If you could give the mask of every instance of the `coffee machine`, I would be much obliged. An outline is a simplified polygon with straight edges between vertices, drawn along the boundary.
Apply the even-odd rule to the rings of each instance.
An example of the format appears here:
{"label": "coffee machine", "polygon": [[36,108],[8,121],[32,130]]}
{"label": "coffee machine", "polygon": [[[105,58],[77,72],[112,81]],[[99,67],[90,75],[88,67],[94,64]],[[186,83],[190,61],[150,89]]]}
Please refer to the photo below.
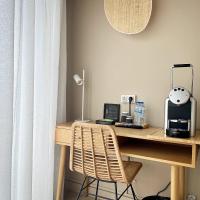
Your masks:
{"label": "coffee machine", "polygon": [[[166,136],[180,138],[187,138],[195,136],[196,124],[196,101],[194,97],[193,96],[193,66],[190,64],[175,64],[171,69],[171,90],[168,97],[165,101],[165,123],[164,128]],[[190,91],[185,88],[181,86],[178,86],[174,87],[173,75],[173,71],[178,68],[191,68],[192,74],[191,89]]]}

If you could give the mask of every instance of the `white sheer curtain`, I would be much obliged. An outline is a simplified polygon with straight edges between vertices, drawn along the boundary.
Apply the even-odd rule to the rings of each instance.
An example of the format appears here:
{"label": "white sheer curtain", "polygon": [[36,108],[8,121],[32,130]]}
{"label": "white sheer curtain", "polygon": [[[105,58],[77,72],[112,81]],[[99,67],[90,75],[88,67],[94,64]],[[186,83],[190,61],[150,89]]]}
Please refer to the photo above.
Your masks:
{"label": "white sheer curtain", "polygon": [[[60,56],[59,75],[58,95],[57,108],[57,123],[59,123],[63,122],[67,120],[67,114],[66,116],[67,106],[66,92],[67,84],[67,1],[65,0],[63,0],[62,7],[61,29],[61,34],[60,38],[61,42],[60,47]],[[56,144],[55,149],[55,159],[54,166],[55,164],[54,173],[55,171],[54,176],[55,180],[54,181],[54,195],[56,198],[57,181],[59,161],[60,150],[60,146]]]}
{"label": "white sheer curtain", "polygon": [[14,89],[13,112],[13,133],[12,156],[11,191],[11,200],[49,200],[53,199],[54,144],[54,140],[56,120],[59,70],[60,31],[62,0],[15,0],[15,16],[14,49]]}
{"label": "white sheer curtain", "polygon": [[13,91],[13,33],[13,22],[14,16],[13,14],[14,4],[13,0],[1,0],[0,3],[0,128],[0,186],[0,199],[5,200],[10,200],[10,193],[11,175],[10,173],[11,169],[12,135],[12,113]]}

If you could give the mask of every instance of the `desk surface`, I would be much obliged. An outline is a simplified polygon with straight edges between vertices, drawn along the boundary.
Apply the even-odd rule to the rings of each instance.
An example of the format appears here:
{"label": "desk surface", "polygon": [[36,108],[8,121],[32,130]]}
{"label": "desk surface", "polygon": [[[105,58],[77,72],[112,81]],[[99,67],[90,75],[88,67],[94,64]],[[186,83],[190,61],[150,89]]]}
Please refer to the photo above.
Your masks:
{"label": "desk surface", "polygon": [[[136,138],[140,139],[157,141],[173,143],[180,144],[187,144],[189,145],[196,144],[200,145],[200,130],[197,130],[196,132],[196,136],[191,138],[186,139],[176,138],[166,137],[162,128],[157,128],[151,127],[144,129],[139,129],[123,128],[112,126],[115,131],[116,135],[118,136],[132,138]],[[58,131],[60,129],[67,129],[69,132],[71,129],[72,122],[65,122],[67,123],[58,124],[57,127]],[[69,140],[69,139],[70,138],[66,139]]]}

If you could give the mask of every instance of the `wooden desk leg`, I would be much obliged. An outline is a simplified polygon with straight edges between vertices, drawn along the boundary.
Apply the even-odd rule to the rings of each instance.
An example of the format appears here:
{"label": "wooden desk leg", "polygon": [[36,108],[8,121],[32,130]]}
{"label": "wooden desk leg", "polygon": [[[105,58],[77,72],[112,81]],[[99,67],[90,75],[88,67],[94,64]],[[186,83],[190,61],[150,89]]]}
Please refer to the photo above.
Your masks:
{"label": "wooden desk leg", "polygon": [[57,185],[56,200],[61,200],[62,194],[63,185],[65,170],[66,154],[67,150],[66,152],[67,148],[66,150],[67,147],[63,145],[61,146],[60,159],[59,163],[58,176]]}
{"label": "wooden desk leg", "polygon": [[177,166],[171,166],[171,200],[182,200],[184,199],[180,199],[179,190],[179,167]]}
{"label": "wooden desk leg", "polygon": [[183,200],[185,199],[185,167],[181,167],[180,165],[179,170],[179,189],[180,199],[184,199]]}

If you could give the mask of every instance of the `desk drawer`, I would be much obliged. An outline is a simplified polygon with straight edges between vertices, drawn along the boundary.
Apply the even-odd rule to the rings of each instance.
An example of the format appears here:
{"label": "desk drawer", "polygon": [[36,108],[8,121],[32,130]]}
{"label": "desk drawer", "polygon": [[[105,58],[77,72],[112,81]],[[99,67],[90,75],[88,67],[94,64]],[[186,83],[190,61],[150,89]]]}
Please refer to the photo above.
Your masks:
{"label": "desk drawer", "polygon": [[55,138],[56,144],[65,145],[70,146],[71,143],[72,133],[70,128],[56,128],[56,133]]}

